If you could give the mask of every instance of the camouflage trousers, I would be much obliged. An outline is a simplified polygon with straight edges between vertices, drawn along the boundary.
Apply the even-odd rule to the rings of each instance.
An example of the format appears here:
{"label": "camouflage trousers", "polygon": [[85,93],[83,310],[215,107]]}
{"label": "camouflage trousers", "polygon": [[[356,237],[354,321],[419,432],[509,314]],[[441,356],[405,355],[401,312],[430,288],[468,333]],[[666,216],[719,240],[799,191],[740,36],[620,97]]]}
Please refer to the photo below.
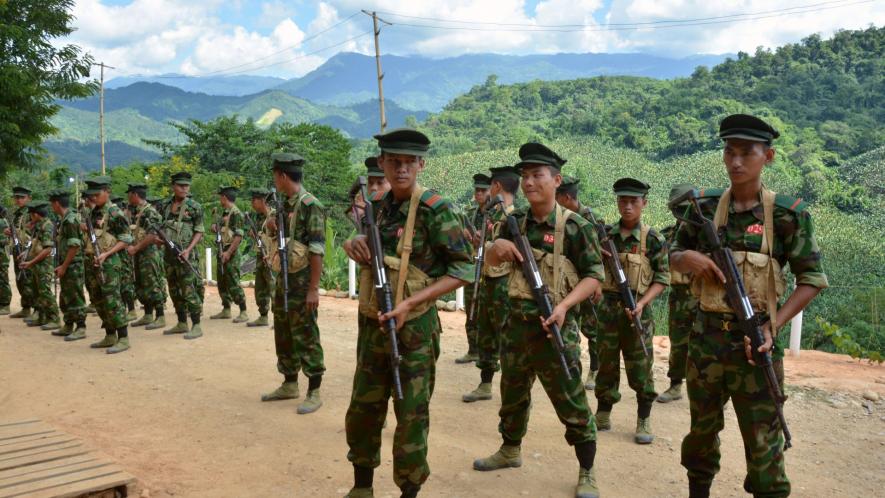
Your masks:
{"label": "camouflage trousers", "polygon": [[138,300],[144,305],[156,309],[164,306],[167,298],[164,265],[161,249],[153,245],[149,245],[134,256],[135,272],[135,282]]}
{"label": "camouflage trousers", "polygon": [[48,257],[30,268],[28,273],[31,278],[31,285],[35,292],[34,307],[38,312],[40,316],[50,319],[58,319],[59,311],[54,290],[54,271],[52,257]]}
{"label": "camouflage trousers", "polygon": [[321,375],[325,372],[323,350],[320,340],[320,333],[317,322],[317,311],[306,311],[306,300],[310,274],[310,266],[298,272],[288,274],[288,314],[283,309],[283,288],[282,277],[279,278],[275,290],[273,305],[273,325],[278,371],[285,376],[295,376],[301,371],[308,377]]}
{"label": "camouflage trousers", "polygon": [[102,266],[104,277],[104,283],[101,282],[98,269],[92,264],[93,260],[91,256],[86,258],[87,265],[85,274],[87,286],[91,289],[90,294],[97,312],[102,322],[102,328],[113,330],[127,326],[128,322],[126,318],[127,310],[121,295],[121,278],[123,271],[123,264],[118,253],[106,259]]}
{"label": "camouflage trousers", "polygon": [[[628,384],[636,392],[638,405],[649,404],[657,398],[654,383],[652,368],[654,355],[645,356],[638,333],[632,325],[632,320],[628,319],[618,294],[605,292],[603,299],[597,306],[600,324],[597,344],[600,364],[596,382],[595,395],[600,404],[600,409],[612,406],[620,401],[621,395],[619,391],[620,375],[620,358],[623,354]],[[642,322],[648,334],[647,347],[652,351],[652,338],[654,334],[654,323],[650,306],[644,310]]]}
{"label": "camouflage trousers", "polygon": [[259,313],[263,316],[268,314],[270,302],[274,292],[275,286],[275,281],[273,273],[269,265],[263,262],[259,254],[257,257],[257,261],[255,273],[255,298]]}
{"label": "camouflage trousers", "polygon": [[10,261],[10,257],[5,247],[1,247],[0,250],[0,306],[10,306],[12,295],[8,272]]}
{"label": "camouflage trousers", "polygon": [[501,357],[502,370],[500,383],[501,401],[499,431],[505,441],[521,441],[526,434],[531,406],[531,392],[535,379],[539,379],[560,421],[565,427],[565,438],[570,446],[596,440],[596,419],[589,407],[582,381],[579,354],[578,326],[571,311],[560,330],[568,353],[567,361],[576,367],[572,369],[572,380],[568,379],[562,368],[555,348],[540,325],[538,315],[522,313],[519,300],[512,300],[508,327],[502,330]]}
{"label": "camouflage trousers", "polygon": [[465,328],[468,345],[468,354],[477,354],[477,328],[476,318],[472,321],[470,320],[469,313],[469,308],[470,304],[473,300],[474,293],[472,284],[464,285],[464,299],[467,316],[465,323]]}
{"label": "camouflage trousers", "polygon": [[507,326],[509,302],[507,285],[508,277],[500,277],[494,278],[484,277],[480,287],[479,307],[477,311],[477,332],[476,339],[478,358],[476,365],[480,370],[500,371],[500,351],[501,335]]}
{"label": "camouflage trousers", "polygon": [[[398,333],[401,358],[400,373],[403,399],[393,401],[397,423],[393,436],[393,479],[399,488],[409,484],[422,485],[431,473],[427,460],[429,427],[430,423],[429,406],[435,383],[435,365],[440,353],[440,339],[441,327],[436,309],[432,308],[424,314],[406,323]],[[388,401],[393,391],[393,384],[389,352],[389,336],[376,319],[358,314],[357,362],[350,403],[345,420],[346,433],[349,450],[347,457],[350,462],[359,466],[373,468],[380,466],[381,434],[388,408]]]}
{"label": "camouflage trousers", "polygon": [[587,349],[590,360],[590,370],[595,371],[599,371],[599,361],[597,340],[599,323],[598,324],[597,311],[598,306],[588,300],[588,301],[581,303],[578,316],[580,320],[580,330],[581,334],[587,341],[588,345]]}
{"label": "camouflage trousers", "polygon": [[120,280],[121,290],[121,298],[124,304],[134,303],[136,298],[134,266],[133,259],[124,249],[118,253],[122,263]]}
{"label": "camouflage trousers", "polygon": [[668,305],[669,309],[668,332],[670,343],[669,363],[667,377],[674,383],[681,383],[685,377],[689,340],[697,309],[698,300],[692,295],[689,285],[672,285],[670,288]]}
{"label": "camouflage trousers", "polygon": [[[167,248],[164,252],[164,262],[169,294],[177,314],[201,315],[204,289],[202,280],[196,275]],[[195,268],[199,268],[199,261],[195,254],[191,252],[190,261]]]}
{"label": "camouflage trousers", "polygon": [[[777,419],[773,402],[769,396],[762,370],[749,364],[744,353],[743,333],[739,332],[733,316],[698,311],[690,337],[687,368],[687,391],[690,403],[691,429],[681,445],[681,463],[686,468],[689,480],[700,483],[711,483],[720,467],[720,442],[718,434],[724,427],[724,405],[730,400],[735,411],[744,446],[748,482],[753,490],[754,496],[785,497],[790,494],[790,483],[785,474],[784,441]],[[783,386],[782,351],[778,351],[773,355],[776,374]]]}
{"label": "camouflage trousers", "polygon": [[59,283],[60,290],[59,301],[59,306],[63,315],[64,323],[73,324],[84,323],[86,319],[86,307],[84,291],[84,278],[85,268],[82,259],[75,257],[71,262]]}
{"label": "camouflage trousers", "polygon": [[219,272],[218,285],[218,289],[222,303],[225,308],[229,308],[233,302],[245,310],[246,303],[244,291],[240,286],[240,274],[241,257],[237,251],[226,264],[222,264],[220,254],[216,259],[216,263],[218,268],[223,270]]}
{"label": "camouflage trousers", "polygon": [[[21,261],[13,261],[14,273],[16,280],[16,287],[20,295],[20,300],[22,308],[32,308],[35,304],[35,289],[33,283],[33,270],[21,270],[18,265]],[[21,275],[23,271],[25,275]]]}

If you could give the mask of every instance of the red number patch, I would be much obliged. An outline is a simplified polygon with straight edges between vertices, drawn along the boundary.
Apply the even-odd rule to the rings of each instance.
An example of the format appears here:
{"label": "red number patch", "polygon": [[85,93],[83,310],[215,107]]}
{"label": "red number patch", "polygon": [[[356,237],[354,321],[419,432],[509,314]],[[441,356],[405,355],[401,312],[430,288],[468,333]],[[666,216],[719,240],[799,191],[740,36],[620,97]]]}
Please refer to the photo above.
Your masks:
{"label": "red number patch", "polygon": [[746,233],[754,235],[761,235],[765,232],[764,231],[763,225],[759,224],[755,224],[747,227],[746,232]]}
{"label": "red number patch", "polygon": [[544,236],[544,242],[549,244],[553,244],[554,242],[554,234],[550,233],[546,233]]}

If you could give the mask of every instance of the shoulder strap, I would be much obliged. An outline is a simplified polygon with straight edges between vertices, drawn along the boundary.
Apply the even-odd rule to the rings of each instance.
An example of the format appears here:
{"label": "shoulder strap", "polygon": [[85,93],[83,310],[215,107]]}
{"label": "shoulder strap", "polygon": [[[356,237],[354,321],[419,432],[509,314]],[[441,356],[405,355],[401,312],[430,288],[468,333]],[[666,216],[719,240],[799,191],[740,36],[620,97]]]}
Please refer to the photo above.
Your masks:
{"label": "shoulder strap", "polygon": [[764,227],[762,247],[760,251],[769,255],[768,266],[768,307],[770,323],[772,324],[772,335],[776,337],[777,333],[776,328],[778,324],[777,317],[777,307],[776,278],[773,261],[774,257],[773,251],[774,245],[774,229],[773,214],[776,195],[773,191],[769,190],[763,186],[762,198],[763,206],[763,219]]}
{"label": "shoulder strap", "polygon": [[640,230],[640,254],[643,255],[647,254],[647,243],[648,235],[650,231],[651,227],[645,223],[641,223]]}
{"label": "shoulder strap", "polygon": [[731,190],[730,187],[724,191],[720,197],[714,216],[713,223],[717,230],[725,225],[728,219],[728,209],[731,197]]}
{"label": "shoulder strap", "polygon": [[414,235],[414,228],[417,211],[420,200],[426,189],[420,185],[416,185],[411,197],[405,228],[397,250],[401,260],[397,283],[395,298],[395,306],[399,304],[402,300],[412,246]]}
{"label": "shoulder strap", "polygon": [[560,283],[562,279],[559,278],[559,273],[561,268],[565,225],[570,216],[574,213],[569,210],[557,205],[556,210],[553,257],[554,295],[558,296],[560,293]]}
{"label": "shoulder strap", "polygon": [[292,240],[295,240],[295,228],[297,225],[297,219],[299,212],[300,207],[304,199],[308,194],[303,188],[299,193],[295,203],[295,206],[291,217],[291,221],[289,224],[289,235]]}

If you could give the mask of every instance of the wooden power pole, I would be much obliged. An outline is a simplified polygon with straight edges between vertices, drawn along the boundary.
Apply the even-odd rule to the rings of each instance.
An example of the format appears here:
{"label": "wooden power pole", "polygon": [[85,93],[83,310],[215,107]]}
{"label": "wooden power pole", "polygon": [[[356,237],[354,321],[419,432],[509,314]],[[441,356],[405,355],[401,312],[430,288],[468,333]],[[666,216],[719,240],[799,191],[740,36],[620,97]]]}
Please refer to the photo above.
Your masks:
{"label": "wooden power pole", "polygon": [[380,128],[382,133],[384,132],[387,124],[383,91],[383,79],[384,75],[382,71],[381,64],[379,38],[380,33],[379,22],[388,25],[392,24],[379,18],[376,13],[362,10],[363,13],[372,17],[373,21],[373,26],[375,49],[379,99],[380,111]]}
{"label": "wooden power pole", "polygon": [[103,62],[96,65],[101,67],[100,76],[100,115],[99,119],[100,135],[100,145],[101,167],[102,176],[106,174],[105,148],[104,131],[104,72],[105,68],[110,69],[115,69],[114,67],[106,66]]}

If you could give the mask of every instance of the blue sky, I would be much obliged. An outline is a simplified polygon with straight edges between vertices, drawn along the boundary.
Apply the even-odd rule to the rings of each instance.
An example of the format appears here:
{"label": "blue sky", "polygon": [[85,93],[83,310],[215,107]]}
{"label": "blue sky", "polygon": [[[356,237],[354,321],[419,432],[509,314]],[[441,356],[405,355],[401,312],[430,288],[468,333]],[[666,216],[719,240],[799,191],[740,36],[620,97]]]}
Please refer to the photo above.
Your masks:
{"label": "blue sky", "polygon": [[[383,53],[440,57],[482,52],[517,54],[569,52],[642,52],[673,56],[686,56],[699,53],[731,53],[776,47],[818,33],[828,37],[837,29],[854,29],[885,24],[885,3],[881,0],[732,0],[726,4],[702,0],[180,0],[75,0],[76,33],[61,42],[76,42],[98,59],[116,67],[115,75],[174,73],[197,75],[258,74],[288,78],[305,74],[339,51],[373,53],[370,18],[358,12],[362,9],[376,10],[395,25],[382,28],[381,43]],[[686,20],[727,16],[743,16],[710,22],[685,23]]]}

